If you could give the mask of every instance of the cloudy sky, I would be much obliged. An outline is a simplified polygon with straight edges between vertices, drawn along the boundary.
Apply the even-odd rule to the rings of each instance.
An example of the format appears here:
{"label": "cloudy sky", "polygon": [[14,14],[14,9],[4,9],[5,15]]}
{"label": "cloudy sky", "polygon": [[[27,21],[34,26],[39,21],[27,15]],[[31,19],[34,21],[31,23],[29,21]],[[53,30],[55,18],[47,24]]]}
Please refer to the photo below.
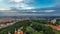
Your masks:
{"label": "cloudy sky", "polygon": [[[39,7],[39,9],[43,8],[47,10],[35,11],[36,10],[32,11],[26,11],[21,13],[21,11],[0,11],[0,16],[4,16],[4,15],[7,16],[15,16],[19,15],[17,16],[22,15],[51,15],[51,14],[55,15],[59,15],[60,11],[60,10],[56,10],[57,8],[60,8],[60,0],[0,0],[0,10],[11,10],[12,8],[11,7],[21,10],[19,9],[38,9]],[[53,9],[54,9],[54,10],[53,11]],[[1,15],[1,14],[2,14],[3,15]],[[56,9],[55,9],[55,8],[56,8]]]}
{"label": "cloudy sky", "polygon": [[26,9],[37,8],[41,8],[50,7],[54,7],[56,4],[56,0],[0,0],[0,9],[8,9],[9,8],[10,10],[10,7],[20,8],[19,7],[22,9]]}

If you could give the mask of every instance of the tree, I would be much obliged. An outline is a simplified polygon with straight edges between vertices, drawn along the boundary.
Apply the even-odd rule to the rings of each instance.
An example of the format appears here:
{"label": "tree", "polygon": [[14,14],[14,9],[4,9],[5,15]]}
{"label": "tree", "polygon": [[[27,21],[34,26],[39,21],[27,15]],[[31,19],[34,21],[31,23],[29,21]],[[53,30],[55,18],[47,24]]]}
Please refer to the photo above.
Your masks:
{"label": "tree", "polygon": [[51,27],[44,27],[43,30],[43,34],[55,34],[55,33]]}

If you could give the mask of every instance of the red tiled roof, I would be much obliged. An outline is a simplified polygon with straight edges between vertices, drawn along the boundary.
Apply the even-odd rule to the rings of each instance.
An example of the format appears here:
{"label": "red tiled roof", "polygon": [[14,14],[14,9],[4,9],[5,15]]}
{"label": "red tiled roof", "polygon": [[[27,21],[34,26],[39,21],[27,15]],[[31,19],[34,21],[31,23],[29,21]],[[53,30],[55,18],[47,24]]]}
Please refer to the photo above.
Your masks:
{"label": "red tiled roof", "polygon": [[60,29],[60,26],[53,26],[52,28],[56,29]]}
{"label": "red tiled roof", "polygon": [[60,26],[56,26],[49,24],[48,26],[52,27],[53,29],[60,30]]}

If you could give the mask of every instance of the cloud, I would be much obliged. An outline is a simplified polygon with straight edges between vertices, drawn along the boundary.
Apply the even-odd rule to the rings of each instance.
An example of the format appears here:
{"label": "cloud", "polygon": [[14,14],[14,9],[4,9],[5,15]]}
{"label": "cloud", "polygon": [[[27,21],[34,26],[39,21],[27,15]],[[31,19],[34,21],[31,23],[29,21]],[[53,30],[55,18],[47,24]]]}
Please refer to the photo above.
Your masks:
{"label": "cloud", "polygon": [[[27,3],[30,3],[28,2],[32,0],[7,0],[9,1],[6,0],[6,3],[4,0],[0,0],[0,2],[3,1],[5,2],[0,3],[0,10],[10,10],[12,6],[13,7],[14,7],[18,9],[34,9],[34,7],[30,7]],[[7,7],[7,8],[6,9],[6,7]]]}
{"label": "cloud", "polygon": [[31,11],[34,12],[38,12],[36,11]]}
{"label": "cloud", "polygon": [[56,10],[46,10],[43,12],[54,12]]}
{"label": "cloud", "polygon": [[9,8],[0,8],[0,10],[12,10]]}
{"label": "cloud", "polygon": [[54,12],[56,10],[40,10],[38,11],[34,10],[30,12]]}
{"label": "cloud", "polygon": [[[8,4],[6,1],[7,4],[5,5],[5,2],[4,5],[3,5],[0,3],[1,5],[0,5],[1,8],[0,8],[0,10],[11,10],[11,8],[10,7],[13,7],[18,9],[34,9],[34,7],[31,7],[29,6],[29,3],[31,3],[33,0],[10,0],[9,2],[10,2],[10,4]],[[39,12],[46,12],[47,14],[48,12],[54,12],[55,10],[40,10],[40,11],[36,11],[34,10],[34,11],[30,11],[31,13],[30,14],[29,13],[19,13],[20,11],[0,11],[2,13],[2,15],[5,15],[5,16],[20,16],[20,15],[44,15],[43,13],[42,14],[35,14]],[[0,0],[1,3],[2,0]],[[58,4],[58,1],[57,4]],[[35,13],[35,12],[37,12]],[[9,6],[8,6],[9,5]],[[14,5],[14,6],[13,5]],[[1,6],[2,6],[2,7]],[[22,12],[22,11],[21,12]],[[26,12],[26,11],[25,11]],[[29,12],[29,11],[28,11]]]}
{"label": "cloud", "polygon": [[34,7],[30,7],[27,3],[31,3],[28,1],[33,1],[31,0],[10,0],[10,1],[12,5],[15,4],[15,7],[19,9],[34,9]]}
{"label": "cloud", "polygon": [[14,2],[18,3],[24,1],[22,0],[10,0],[10,2]]}
{"label": "cloud", "polygon": [[22,9],[34,9],[34,7],[22,7]]}

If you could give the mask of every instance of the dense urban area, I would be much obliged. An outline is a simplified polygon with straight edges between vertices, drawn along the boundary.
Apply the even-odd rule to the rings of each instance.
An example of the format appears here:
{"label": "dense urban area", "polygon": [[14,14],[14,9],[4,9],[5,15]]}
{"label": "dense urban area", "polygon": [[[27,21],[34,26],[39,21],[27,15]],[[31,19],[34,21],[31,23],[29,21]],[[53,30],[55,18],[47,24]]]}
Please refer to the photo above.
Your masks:
{"label": "dense urban area", "polygon": [[0,18],[0,34],[60,34],[60,18],[31,18],[33,19],[29,18]]}

